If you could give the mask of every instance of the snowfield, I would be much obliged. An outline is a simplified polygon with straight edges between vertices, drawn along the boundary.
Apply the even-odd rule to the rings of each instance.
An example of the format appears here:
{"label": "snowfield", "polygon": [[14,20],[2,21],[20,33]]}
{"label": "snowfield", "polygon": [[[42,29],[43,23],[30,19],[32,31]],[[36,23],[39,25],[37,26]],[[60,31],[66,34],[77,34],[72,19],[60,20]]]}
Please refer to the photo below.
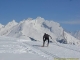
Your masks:
{"label": "snowfield", "polygon": [[80,46],[73,45],[67,44],[63,44],[57,43],[58,44],[54,43],[56,42],[50,43],[49,47],[44,46],[46,47],[40,47],[42,46],[42,42],[38,41],[27,40],[15,38],[7,37],[2,36],[4,37],[0,37],[0,60],[53,60],[55,58],[80,58]]}

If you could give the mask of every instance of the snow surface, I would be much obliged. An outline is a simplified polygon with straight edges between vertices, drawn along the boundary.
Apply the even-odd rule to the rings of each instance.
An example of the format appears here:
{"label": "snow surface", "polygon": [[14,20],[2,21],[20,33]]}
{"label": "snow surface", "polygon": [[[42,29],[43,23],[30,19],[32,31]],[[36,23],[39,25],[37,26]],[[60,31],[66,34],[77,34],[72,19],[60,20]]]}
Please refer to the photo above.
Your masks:
{"label": "snow surface", "polygon": [[54,60],[54,58],[80,58],[80,46],[72,45],[68,44],[64,44],[56,43],[58,44],[54,43],[50,43],[49,47],[46,47],[46,44],[45,47],[40,47],[42,46],[42,42],[40,41],[34,41],[21,39],[17,38],[8,37],[2,36],[4,37],[0,37],[0,60]]}

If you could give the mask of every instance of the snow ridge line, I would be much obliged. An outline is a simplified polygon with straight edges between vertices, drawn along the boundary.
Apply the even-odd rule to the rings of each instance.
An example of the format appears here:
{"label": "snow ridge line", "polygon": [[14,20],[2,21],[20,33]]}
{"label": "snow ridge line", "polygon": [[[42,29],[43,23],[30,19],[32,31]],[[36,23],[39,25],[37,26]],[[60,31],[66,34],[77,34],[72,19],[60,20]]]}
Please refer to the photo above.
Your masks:
{"label": "snow ridge line", "polygon": [[57,44],[52,44],[60,47],[61,47],[72,50],[73,51],[79,52],[80,54],[80,51],[76,50],[63,46],[60,45],[56,43]]}
{"label": "snow ridge line", "polygon": [[50,53],[46,51],[45,51],[33,46],[33,48],[31,44],[27,43],[25,43],[25,44],[38,51],[40,51],[37,53],[41,52],[39,53],[45,54],[41,56],[45,57],[50,60],[54,58],[61,58],[57,56],[52,54],[53,53]]}

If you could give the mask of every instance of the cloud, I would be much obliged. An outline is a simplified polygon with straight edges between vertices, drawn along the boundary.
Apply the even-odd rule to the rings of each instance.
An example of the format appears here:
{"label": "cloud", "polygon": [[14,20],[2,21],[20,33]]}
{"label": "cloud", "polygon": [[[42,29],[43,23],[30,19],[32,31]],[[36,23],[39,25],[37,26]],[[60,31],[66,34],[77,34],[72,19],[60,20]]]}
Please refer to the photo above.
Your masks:
{"label": "cloud", "polygon": [[75,20],[73,21],[64,21],[60,23],[65,24],[73,24],[71,25],[76,24],[80,24],[80,20]]}

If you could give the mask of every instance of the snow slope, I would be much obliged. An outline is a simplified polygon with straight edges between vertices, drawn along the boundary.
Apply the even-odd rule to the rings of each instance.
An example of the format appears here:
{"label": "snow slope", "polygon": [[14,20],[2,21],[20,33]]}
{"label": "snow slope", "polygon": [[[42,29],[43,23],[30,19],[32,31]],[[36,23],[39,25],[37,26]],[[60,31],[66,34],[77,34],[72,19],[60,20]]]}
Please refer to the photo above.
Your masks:
{"label": "snow slope", "polygon": [[30,39],[35,40],[42,41],[42,36],[43,38],[44,33],[47,33],[52,36],[53,39],[50,39],[52,42],[60,40],[66,40],[67,44],[78,45],[80,45],[80,41],[74,37],[69,34],[65,31],[64,30],[60,25],[59,23],[53,21],[45,20],[44,18],[38,17],[35,19],[30,18],[19,22],[20,23],[15,22],[15,20],[14,20],[11,22],[10,22],[2,28],[1,28],[0,32],[0,36],[5,36],[17,38],[25,39],[29,40]]}
{"label": "snow slope", "polygon": [[57,43],[58,44],[54,43],[50,43],[49,47],[44,46],[46,47],[40,47],[42,46],[42,42],[38,41],[34,41],[21,39],[8,37],[0,37],[0,60],[35,60],[33,59],[38,60],[53,60],[55,58],[80,58],[80,47],[75,45],[65,44],[63,44]]}

